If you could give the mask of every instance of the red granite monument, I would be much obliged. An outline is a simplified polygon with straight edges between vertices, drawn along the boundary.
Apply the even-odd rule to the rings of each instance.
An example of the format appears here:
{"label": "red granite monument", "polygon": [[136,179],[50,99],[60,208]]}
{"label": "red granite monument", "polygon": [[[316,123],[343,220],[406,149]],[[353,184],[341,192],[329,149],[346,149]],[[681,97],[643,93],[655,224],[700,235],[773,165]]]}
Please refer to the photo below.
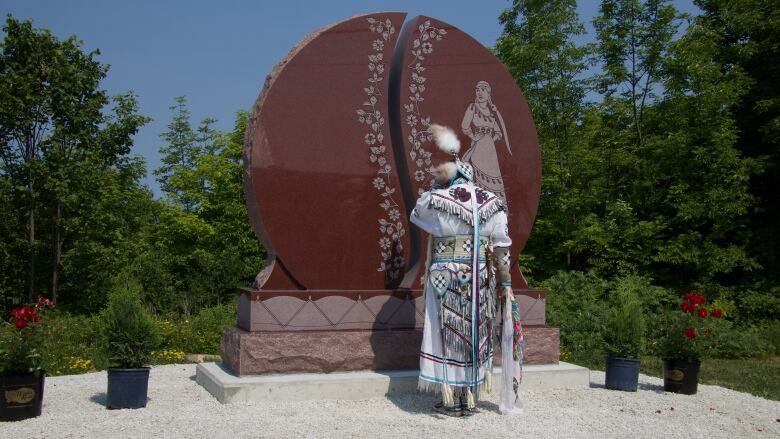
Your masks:
{"label": "red granite monument", "polygon": [[[305,37],[269,74],[254,107],[246,134],[244,187],[252,226],[268,252],[267,262],[251,287],[239,290],[238,326],[225,328],[220,349],[224,363],[239,375],[279,372],[321,372],[368,369],[417,369],[424,303],[420,281],[425,262],[423,233],[407,221],[417,196],[430,185],[429,167],[438,161],[427,126],[433,122],[450,126],[458,132],[466,158],[478,169],[477,182],[506,198],[514,254],[519,254],[529,236],[538,205],[541,173],[540,153],[534,123],[521,91],[499,60],[477,41],[451,25],[421,15],[405,22],[405,13],[375,13],[357,16],[320,29]],[[527,346],[526,364],[558,363],[559,329],[545,325],[545,291],[528,289],[517,263],[514,269],[515,293],[521,308]],[[472,133],[487,129],[502,130],[500,141],[477,139]]]}

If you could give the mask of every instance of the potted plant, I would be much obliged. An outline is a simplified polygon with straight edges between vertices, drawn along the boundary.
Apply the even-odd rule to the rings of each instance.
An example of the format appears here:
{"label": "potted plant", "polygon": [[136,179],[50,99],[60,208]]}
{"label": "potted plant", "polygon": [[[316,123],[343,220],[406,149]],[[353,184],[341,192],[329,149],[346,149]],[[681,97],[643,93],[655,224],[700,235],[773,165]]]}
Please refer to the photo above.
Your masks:
{"label": "potted plant", "polygon": [[641,301],[634,289],[619,287],[615,294],[611,296],[610,307],[606,313],[602,335],[606,351],[605,388],[628,391],[636,391],[637,387],[640,365],[640,357],[644,350],[645,318]]}
{"label": "potted plant", "polygon": [[2,322],[0,329],[0,386],[2,393],[0,397],[0,421],[11,421],[40,416],[42,408],[45,374],[41,366],[42,361],[41,350],[46,336],[44,322],[42,318],[47,308],[54,306],[53,302],[40,295],[36,304],[14,308],[10,311],[9,320]]}
{"label": "potted plant", "polygon": [[110,365],[107,372],[107,408],[140,408],[146,406],[148,392],[149,366],[151,352],[159,346],[159,337],[151,317],[141,303],[139,283],[131,278],[120,279],[109,297],[108,305],[102,314],[102,344]]}
{"label": "potted plant", "polygon": [[708,357],[716,345],[720,327],[727,323],[722,319],[723,311],[718,308],[707,308],[704,296],[694,291],[685,291],[678,308],[667,312],[664,337],[661,346],[663,364],[664,390],[677,393],[688,394],[695,394],[697,390],[698,376],[701,360]]}

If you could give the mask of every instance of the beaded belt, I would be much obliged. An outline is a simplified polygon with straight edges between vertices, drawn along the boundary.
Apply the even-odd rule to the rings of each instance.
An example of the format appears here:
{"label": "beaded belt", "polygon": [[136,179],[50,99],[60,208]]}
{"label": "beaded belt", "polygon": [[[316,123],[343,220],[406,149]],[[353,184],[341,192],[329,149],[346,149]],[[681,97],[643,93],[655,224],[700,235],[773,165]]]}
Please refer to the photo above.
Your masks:
{"label": "beaded belt", "polygon": [[[432,246],[432,255],[431,260],[433,263],[438,262],[450,262],[471,263],[472,259],[473,239],[473,235],[455,235],[443,237],[433,237]],[[489,242],[489,238],[485,237],[480,237],[479,250],[479,262],[486,262],[485,253],[486,246]]]}

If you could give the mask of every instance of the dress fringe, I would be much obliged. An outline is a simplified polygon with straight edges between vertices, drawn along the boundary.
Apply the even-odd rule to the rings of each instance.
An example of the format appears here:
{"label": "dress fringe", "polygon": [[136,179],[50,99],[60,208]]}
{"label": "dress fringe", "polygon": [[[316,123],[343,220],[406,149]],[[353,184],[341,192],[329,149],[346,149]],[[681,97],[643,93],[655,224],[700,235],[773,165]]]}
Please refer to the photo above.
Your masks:
{"label": "dress fringe", "polygon": [[[417,390],[424,393],[442,394],[443,383],[430,381],[420,378],[418,378]],[[487,371],[485,380],[477,386],[479,393],[493,394],[492,383],[492,379],[487,379],[487,374],[492,374],[492,371]],[[463,386],[449,385],[455,397],[465,396],[468,389],[470,389],[470,386]]]}
{"label": "dress fringe", "polygon": [[[461,205],[454,201],[440,196],[433,196],[430,201],[430,205],[437,210],[450,214],[455,215],[468,224],[473,227],[474,225],[474,213],[466,207]],[[477,215],[481,224],[486,223],[497,211],[506,211],[505,205],[501,199],[497,197],[478,207]]]}

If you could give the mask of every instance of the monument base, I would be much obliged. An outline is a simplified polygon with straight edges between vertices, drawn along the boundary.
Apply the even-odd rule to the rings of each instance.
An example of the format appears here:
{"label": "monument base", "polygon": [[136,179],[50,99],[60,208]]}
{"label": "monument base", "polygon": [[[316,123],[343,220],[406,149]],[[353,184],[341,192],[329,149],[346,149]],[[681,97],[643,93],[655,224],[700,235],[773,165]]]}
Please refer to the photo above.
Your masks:
{"label": "monument base", "polygon": [[[368,371],[342,372],[323,374],[306,373],[239,377],[235,375],[221,363],[202,363],[197,365],[195,380],[222,403],[251,402],[277,402],[331,399],[352,400],[389,396],[416,392],[418,377],[418,370],[407,370],[380,372]],[[587,368],[564,362],[552,365],[523,365],[523,378],[520,386],[521,390],[536,390],[556,388],[587,388],[590,384],[590,372]],[[499,367],[495,367],[493,373],[494,384],[499,388],[501,381],[501,372]]]}
{"label": "monument base", "polygon": [[[322,331],[419,329],[424,325],[424,298],[422,289],[371,290],[259,290],[240,288],[238,303],[238,326],[248,331]],[[525,326],[545,326],[546,294],[544,290],[514,288],[514,294],[521,311],[521,320]]]}
{"label": "monument base", "polygon": [[[350,371],[363,370],[415,370],[419,368],[419,351],[423,335],[420,329],[394,330],[313,331],[250,332],[237,327],[226,326],[223,330],[220,352],[225,365],[238,376],[276,373]],[[559,328],[543,326],[525,326],[526,352],[524,365],[556,364],[559,360]],[[497,352],[495,364],[500,364],[500,357]]]}

